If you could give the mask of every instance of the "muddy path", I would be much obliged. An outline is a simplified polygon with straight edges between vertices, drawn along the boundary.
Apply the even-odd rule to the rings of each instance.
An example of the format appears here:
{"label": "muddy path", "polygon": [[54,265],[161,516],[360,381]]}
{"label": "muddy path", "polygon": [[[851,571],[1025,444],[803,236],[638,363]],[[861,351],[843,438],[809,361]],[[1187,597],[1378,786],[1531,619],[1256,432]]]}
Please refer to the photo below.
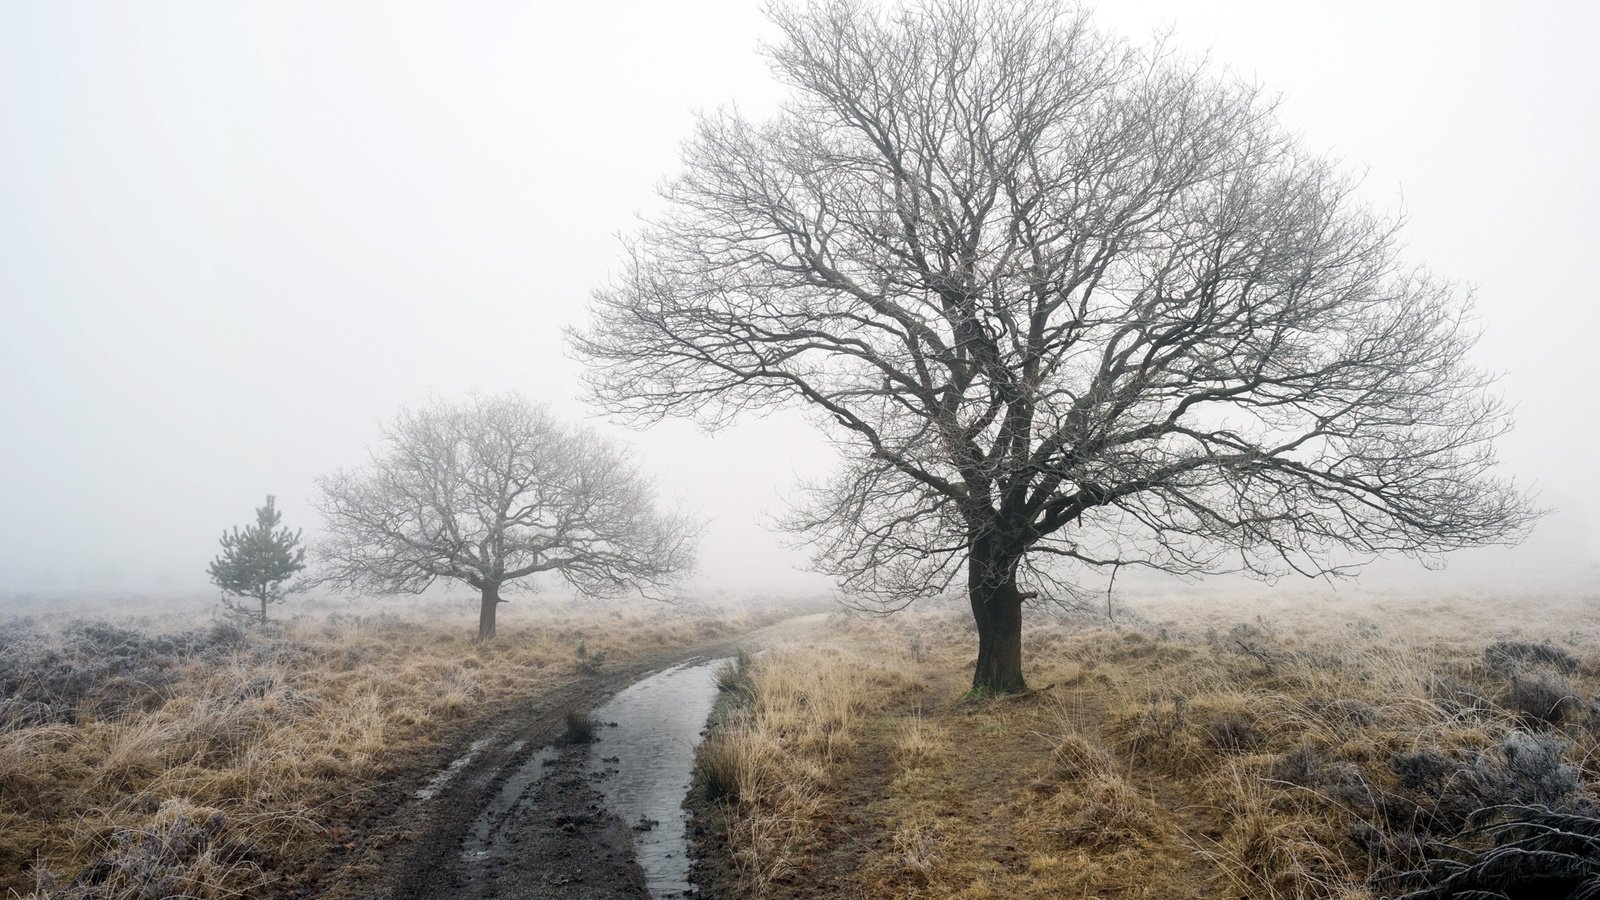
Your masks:
{"label": "muddy path", "polygon": [[620,773],[616,763],[607,763],[584,744],[565,743],[567,709],[593,710],[649,675],[689,663],[733,655],[740,648],[754,649],[805,634],[819,626],[825,613],[793,618],[749,633],[634,662],[501,708],[474,725],[464,725],[459,736],[429,765],[376,791],[367,822],[352,824],[351,856],[319,894],[326,897],[371,900],[394,898],[649,898],[645,875],[634,857],[634,827],[650,823],[624,822],[609,812],[601,782]]}

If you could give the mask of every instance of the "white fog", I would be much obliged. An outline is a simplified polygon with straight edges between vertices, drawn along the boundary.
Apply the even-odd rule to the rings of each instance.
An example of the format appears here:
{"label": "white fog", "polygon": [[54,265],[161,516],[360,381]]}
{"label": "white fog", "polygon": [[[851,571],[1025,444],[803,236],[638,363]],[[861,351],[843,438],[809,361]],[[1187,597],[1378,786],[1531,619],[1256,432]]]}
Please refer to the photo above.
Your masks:
{"label": "white fog", "polygon": [[[579,400],[579,366],[564,350],[563,328],[584,325],[589,295],[616,267],[625,235],[671,173],[695,111],[730,104],[759,115],[779,93],[756,49],[773,32],[755,3],[532,4],[15,4],[0,13],[0,325],[0,472],[0,592],[203,591],[216,536],[274,493],[289,525],[317,534],[314,478],[363,461],[378,424],[408,403],[513,389],[628,440],[666,498],[711,521],[700,551],[699,588],[784,593],[828,589],[766,525],[800,480],[830,471],[833,452],[796,413],[749,418],[714,436],[678,419],[638,433],[611,425]],[[1477,289],[1481,366],[1505,374],[1498,390],[1516,409],[1517,429],[1498,444],[1505,468],[1554,510],[1520,549],[1460,552],[1442,577],[1592,578],[1600,544],[1591,524],[1600,502],[1591,463],[1599,317],[1590,269],[1600,197],[1594,105],[1600,82],[1586,45],[1598,17],[1590,4],[1163,2],[1101,3],[1099,24],[1135,38],[1170,28],[1175,46],[1281,91],[1287,127],[1366,173],[1363,194],[1378,209],[1405,209],[1407,257]],[[1372,579],[1416,575],[1408,563],[1374,567]]]}

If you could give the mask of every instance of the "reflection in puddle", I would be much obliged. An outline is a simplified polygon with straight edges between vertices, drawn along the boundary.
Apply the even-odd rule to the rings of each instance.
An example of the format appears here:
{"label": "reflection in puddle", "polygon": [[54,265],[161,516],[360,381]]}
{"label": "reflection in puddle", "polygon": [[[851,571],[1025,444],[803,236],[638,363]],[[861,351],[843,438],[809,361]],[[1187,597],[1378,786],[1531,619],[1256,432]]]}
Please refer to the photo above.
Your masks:
{"label": "reflection in puddle", "polygon": [[589,758],[589,771],[611,773],[598,783],[613,813],[634,829],[636,854],[654,898],[682,896],[689,892],[686,817],[682,804],[690,787],[694,753],[716,698],[715,668],[726,660],[696,660],[664,671],[631,685],[595,711],[595,717],[609,726],[600,728]]}

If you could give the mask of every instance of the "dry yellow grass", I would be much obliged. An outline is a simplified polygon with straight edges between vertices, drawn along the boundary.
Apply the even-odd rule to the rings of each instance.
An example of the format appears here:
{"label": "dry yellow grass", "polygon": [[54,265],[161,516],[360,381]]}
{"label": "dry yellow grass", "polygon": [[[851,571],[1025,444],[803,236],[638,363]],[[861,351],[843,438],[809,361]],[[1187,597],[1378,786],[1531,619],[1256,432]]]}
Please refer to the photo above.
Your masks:
{"label": "dry yellow grass", "polygon": [[[741,700],[699,750],[698,764],[712,797],[732,804],[738,813],[730,817],[729,845],[744,888],[760,894],[782,883],[804,883],[808,877],[796,860],[815,850],[820,837],[816,823],[830,813],[818,804],[826,792],[843,788],[829,782],[842,761],[860,753],[859,720],[882,709],[868,705],[889,697],[904,699],[919,696],[926,687],[890,660],[872,658],[839,641],[829,640],[782,646],[747,664],[738,681],[724,679]],[[902,753],[926,753],[930,734],[902,733]]]}
{"label": "dry yellow grass", "polygon": [[[1024,636],[1034,694],[984,701],[964,700],[974,644],[962,610],[937,609],[886,620],[843,620],[824,644],[773,651],[756,663],[749,687],[755,711],[772,697],[786,712],[765,722],[743,716],[715,740],[719,753],[747,753],[751,782],[803,786],[798,800],[774,799],[770,788],[730,809],[729,837],[748,895],[892,897],[1225,897],[1350,900],[1394,894],[1394,877],[1422,861],[1425,841],[1453,837],[1470,804],[1529,791],[1594,791],[1600,782],[1600,715],[1587,704],[1600,690],[1600,608],[1586,597],[1527,597],[1510,604],[1483,597],[1372,597],[1358,600],[1270,594],[1233,602],[1143,597],[1113,620],[1036,618]],[[847,674],[853,678],[841,739],[817,733],[845,687],[812,712],[784,698]],[[1532,760],[1543,767],[1544,787],[1514,770]],[[763,870],[758,862],[779,860],[783,871]]]}
{"label": "dry yellow grass", "polygon": [[306,617],[270,635],[254,635],[221,651],[179,659],[179,666],[138,704],[115,712],[79,710],[69,720],[0,729],[0,889],[32,896],[145,896],[148,891],[202,898],[256,896],[294,889],[326,871],[329,852],[350,839],[347,821],[359,813],[367,786],[402,769],[439,741],[460,737],[457,724],[505,702],[584,676],[574,660],[578,641],[607,652],[609,668],[755,625],[750,615],[709,607],[646,606],[557,606],[506,625],[493,643],[477,644],[457,614],[442,623],[393,615]]}

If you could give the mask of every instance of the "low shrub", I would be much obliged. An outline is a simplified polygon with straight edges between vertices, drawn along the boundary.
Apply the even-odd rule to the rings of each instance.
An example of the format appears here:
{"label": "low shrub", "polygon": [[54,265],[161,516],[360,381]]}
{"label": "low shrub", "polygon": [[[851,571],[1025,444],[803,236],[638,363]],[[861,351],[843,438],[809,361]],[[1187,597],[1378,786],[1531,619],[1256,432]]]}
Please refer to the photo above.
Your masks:
{"label": "low shrub", "polygon": [[1504,671],[1513,670],[1523,665],[1534,664],[1546,665],[1567,673],[1577,672],[1580,667],[1579,660],[1566,650],[1548,642],[1508,641],[1497,641],[1485,649],[1485,662],[1492,668]]}
{"label": "low shrub", "polygon": [[122,900],[128,898],[195,898],[201,900],[247,895],[261,886],[262,875],[256,850],[247,842],[237,838],[225,812],[176,800],[164,802],[148,827],[115,831],[95,859],[66,885],[46,873],[42,878],[43,894],[57,900]]}
{"label": "low shrub", "polygon": [[1495,713],[1496,705],[1481,692],[1456,675],[1445,673],[1432,676],[1428,682],[1430,698],[1444,713],[1464,719],[1491,717]]}
{"label": "low shrub", "polygon": [[1308,742],[1276,758],[1267,772],[1270,779],[1317,791],[1356,817],[1347,835],[1373,862],[1377,872],[1395,872],[1415,869],[1433,848],[1453,842],[1483,822],[1482,810],[1529,804],[1569,812],[1596,810],[1595,800],[1586,790],[1578,770],[1564,759],[1567,744],[1554,734],[1515,731],[1485,749],[1425,747],[1391,755],[1387,767],[1393,782],[1370,775],[1357,765],[1340,759],[1328,748]]}
{"label": "low shrub", "polygon": [[21,620],[0,624],[0,697],[5,698],[5,708],[0,710],[0,730],[50,723],[72,723],[87,716],[110,717],[157,702],[181,676],[180,667],[197,659],[219,658],[244,647],[248,638],[235,626],[220,623],[210,628],[164,634],[152,634],[102,622],[76,622],[65,627],[59,634],[48,634]]}
{"label": "low shrub", "polygon": [[1314,700],[1308,704],[1309,708],[1337,727],[1348,729],[1357,729],[1366,728],[1381,724],[1383,720],[1383,714],[1381,710],[1369,703],[1358,699],[1339,699],[1330,701]]}
{"label": "low shrub", "polygon": [[1577,712],[1582,705],[1568,679],[1561,673],[1550,668],[1541,666],[1516,669],[1511,672],[1505,705],[1532,723],[1559,724],[1570,715]]}
{"label": "low shrub", "polygon": [[1476,853],[1456,851],[1449,856],[1431,859],[1425,867],[1407,874],[1410,879],[1424,883],[1422,888],[1404,896],[1401,900],[1444,900],[1448,898],[1548,898],[1552,900],[1584,900],[1600,896],[1600,818],[1592,814],[1561,813],[1538,804],[1483,809],[1478,816],[1501,820],[1481,827],[1479,833],[1488,838],[1491,846]]}
{"label": "low shrub", "polygon": [[1480,751],[1426,749],[1395,755],[1389,763],[1402,789],[1385,813],[1393,823],[1413,824],[1429,834],[1452,835],[1467,829],[1480,809],[1530,804],[1569,810],[1593,809],[1594,800],[1585,790],[1578,769],[1564,761],[1566,743],[1556,735],[1513,731],[1493,747]]}
{"label": "low shrub", "polygon": [[1226,711],[1206,722],[1202,727],[1208,741],[1212,747],[1223,751],[1239,753],[1249,753],[1258,751],[1266,743],[1266,737],[1259,729],[1254,719],[1246,714],[1234,711]]}

